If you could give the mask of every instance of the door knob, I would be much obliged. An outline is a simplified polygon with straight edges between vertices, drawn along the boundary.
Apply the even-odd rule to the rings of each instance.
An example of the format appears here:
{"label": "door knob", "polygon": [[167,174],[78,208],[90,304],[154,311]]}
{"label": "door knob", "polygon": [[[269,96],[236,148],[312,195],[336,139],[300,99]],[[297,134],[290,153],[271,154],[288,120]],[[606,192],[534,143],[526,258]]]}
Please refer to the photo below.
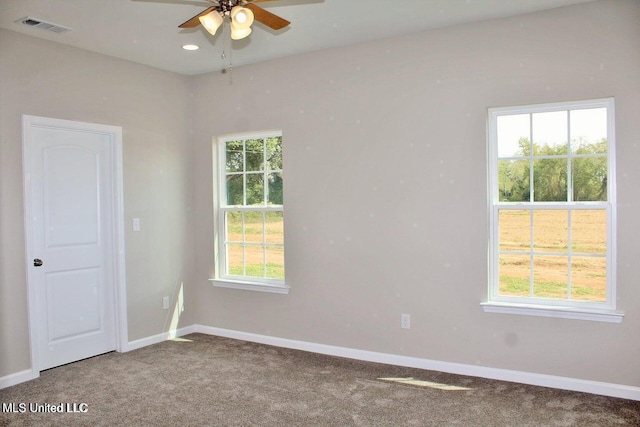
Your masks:
{"label": "door knob", "polygon": [[37,259],[34,259],[33,263],[35,267],[39,267],[43,265],[43,263],[41,259],[35,258]]}

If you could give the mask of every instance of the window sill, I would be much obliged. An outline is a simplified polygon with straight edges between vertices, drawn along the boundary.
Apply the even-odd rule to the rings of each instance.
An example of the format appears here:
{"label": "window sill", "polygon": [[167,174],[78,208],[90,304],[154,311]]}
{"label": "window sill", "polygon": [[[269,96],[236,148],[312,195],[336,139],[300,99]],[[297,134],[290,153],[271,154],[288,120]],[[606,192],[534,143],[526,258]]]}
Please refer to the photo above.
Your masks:
{"label": "window sill", "polygon": [[233,289],[254,291],[272,293],[285,294],[289,294],[289,287],[285,285],[258,283],[254,283],[224,279],[209,279],[213,286],[217,287]]}
{"label": "window sill", "polygon": [[592,321],[614,323],[621,323],[624,316],[623,312],[608,310],[588,309],[569,307],[541,305],[499,302],[485,302],[481,304],[485,312],[493,313],[510,314],[571,319]]}

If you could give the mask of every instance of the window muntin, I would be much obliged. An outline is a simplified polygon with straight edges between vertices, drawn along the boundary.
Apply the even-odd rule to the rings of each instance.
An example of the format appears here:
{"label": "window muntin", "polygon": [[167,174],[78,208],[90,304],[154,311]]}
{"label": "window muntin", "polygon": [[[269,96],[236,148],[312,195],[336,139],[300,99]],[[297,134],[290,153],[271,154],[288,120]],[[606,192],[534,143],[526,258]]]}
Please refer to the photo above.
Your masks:
{"label": "window muntin", "polygon": [[219,187],[217,209],[218,224],[216,278],[246,283],[283,286],[285,274],[284,265],[284,233],[282,147],[282,136],[279,130],[252,134],[237,135],[218,138]]}
{"label": "window muntin", "polygon": [[490,109],[489,114],[490,211],[491,231],[489,301],[609,309],[615,309],[614,220],[615,215],[613,99]]}

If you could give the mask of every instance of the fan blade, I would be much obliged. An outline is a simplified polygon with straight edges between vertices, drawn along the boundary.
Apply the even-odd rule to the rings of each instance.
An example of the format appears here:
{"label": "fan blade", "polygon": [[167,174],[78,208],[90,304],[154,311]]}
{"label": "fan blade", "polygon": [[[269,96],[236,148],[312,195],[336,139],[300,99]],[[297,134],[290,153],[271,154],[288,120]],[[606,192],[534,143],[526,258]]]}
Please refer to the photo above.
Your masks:
{"label": "fan blade", "polygon": [[[250,3],[244,6],[245,7],[251,10],[254,14],[254,18],[258,21],[275,30],[281,29],[289,25],[290,22],[254,4]],[[270,1],[268,0],[260,0],[263,1]]]}
{"label": "fan blade", "polygon": [[199,17],[207,14],[212,11],[216,9],[215,7],[210,7],[205,10],[197,15],[186,21],[180,25],[179,24],[179,28],[192,28],[196,27],[200,24]]}

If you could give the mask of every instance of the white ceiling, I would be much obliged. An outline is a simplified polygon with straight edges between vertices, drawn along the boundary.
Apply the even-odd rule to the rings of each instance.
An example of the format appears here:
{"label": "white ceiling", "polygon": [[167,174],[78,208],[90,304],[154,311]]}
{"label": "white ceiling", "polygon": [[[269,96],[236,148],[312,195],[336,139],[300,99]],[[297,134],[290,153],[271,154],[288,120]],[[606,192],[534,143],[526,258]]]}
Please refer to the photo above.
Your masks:
{"label": "white ceiling", "polygon": [[[258,23],[254,24],[252,33],[247,39],[231,42],[228,31],[211,36],[200,26],[194,29],[179,29],[178,25],[212,5],[204,0],[0,0],[0,27],[22,33],[179,73],[193,75],[222,69],[228,66],[230,60],[236,66],[312,51],[412,33],[434,28],[515,15],[592,1],[588,0],[281,0],[259,3],[260,6],[292,22],[288,28],[276,32]],[[67,33],[58,34],[13,22],[26,16],[71,28]],[[184,51],[181,46],[189,43],[200,45],[200,49],[193,52]],[[220,57],[223,50],[228,53],[225,61]]]}

